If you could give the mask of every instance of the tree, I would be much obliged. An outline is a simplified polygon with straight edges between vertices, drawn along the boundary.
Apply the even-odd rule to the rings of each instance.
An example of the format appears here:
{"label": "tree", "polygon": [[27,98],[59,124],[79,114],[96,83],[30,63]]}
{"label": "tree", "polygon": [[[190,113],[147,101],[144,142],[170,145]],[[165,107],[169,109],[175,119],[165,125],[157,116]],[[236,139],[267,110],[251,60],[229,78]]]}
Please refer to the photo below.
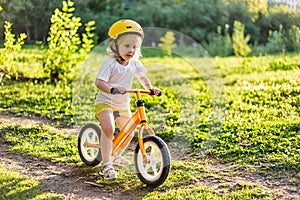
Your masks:
{"label": "tree", "polygon": [[46,37],[47,31],[49,27],[49,19],[55,7],[59,5],[60,0],[42,1],[44,0],[9,0],[11,1],[2,0],[3,10],[2,16],[1,18],[9,21],[14,24],[14,30],[19,33],[22,32],[26,32],[27,36],[27,41],[32,39],[37,40],[41,40]]}
{"label": "tree", "polygon": [[269,16],[268,16],[270,24],[270,29],[273,30],[279,30],[279,29],[282,25],[283,30],[286,31],[287,31],[292,28],[292,27],[294,23],[293,19],[296,18],[295,12],[292,10],[286,5],[279,5],[272,7],[269,11]]}
{"label": "tree", "polygon": [[254,43],[259,40],[260,35],[259,34],[259,27],[256,27],[253,21],[250,12],[249,14],[249,9],[246,5],[246,4],[239,0],[235,0],[237,1],[232,1],[231,3],[227,5],[226,9],[228,13],[228,24],[229,24],[231,28],[230,32],[233,33],[234,21],[239,21],[244,24],[245,30],[244,29],[246,35],[247,34],[251,35],[250,42],[250,43]]}
{"label": "tree", "polygon": [[240,3],[244,4],[245,7],[247,7],[247,9],[253,21],[256,21],[258,18],[260,13],[261,14],[267,15],[268,11],[268,0],[227,0],[228,5],[229,4],[234,3]]}
{"label": "tree", "polygon": [[222,0],[200,0],[202,1],[188,0],[180,1],[174,0],[164,1],[158,0],[148,1],[140,1],[124,13],[125,17],[136,19],[138,21],[144,26],[169,28],[177,31],[187,35],[199,42],[205,41],[208,33],[216,30],[219,25],[224,26],[226,23],[227,18],[227,14]]}
{"label": "tree", "polygon": [[267,15],[268,11],[268,0],[250,0],[252,1],[247,0],[243,0],[243,2],[247,5],[249,10],[249,14],[251,15],[253,21],[256,21],[258,18],[260,14]]}
{"label": "tree", "polygon": [[232,37],[234,54],[237,56],[241,56],[245,57],[246,56],[251,52],[251,48],[249,47],[248,43],[250,39],[250,35],[244,36],[245,29],[244,25],[240,22],[238,21],[234,21],[234,29]]}

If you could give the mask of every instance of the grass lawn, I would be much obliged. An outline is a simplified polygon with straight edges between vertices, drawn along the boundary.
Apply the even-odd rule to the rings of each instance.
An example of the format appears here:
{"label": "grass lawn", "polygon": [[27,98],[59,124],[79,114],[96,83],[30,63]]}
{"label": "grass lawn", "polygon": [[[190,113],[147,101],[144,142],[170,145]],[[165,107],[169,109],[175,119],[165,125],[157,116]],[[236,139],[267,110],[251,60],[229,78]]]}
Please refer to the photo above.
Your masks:
{"label": "grass lawn", "polygon": [[[96,172],[99,168],[87,168],[82,165],[76,149],[76,138],[62,133],[56,127],[79,126],[89,121],[94,121],[93,104],[96,92],[93,82],[99,66],[105,57],[98,53],[92,53],[88,59],[77,68],[77,80],[69,84],[60,82],[52,83],[35,79],[23,80],[11,79],[7,76],[2,79],[0,94],[0,111],[22,116],[36,115],[51,121],[52,125],[22,125],[1,124],[0,137],[14,146],[9,150],[13,153],[25,153],[31,156],[45,158],[57,163],[63,162],[82,167],[83,172],[90,171],[91,179],[111,191],[119,191],[133,196],[137,199],[244,199],[263,199],[296,198],[300,180],[300,141],[300,62],[299,55],[284,55],[241,58],[232,57],[226,58],[165,58],[161,57],[143,58],[141,60],[147,68],[152,84],[161,88],[164,95],[156,98],[145,97],[148,116],[150,125],[155,128],[163,124],[166,128],[156,133],[166,140],[175,151],[181,152],[181,159],[173,161],[171,173],[167,181],[161,186],[155,189],[144,188],[131,168],[119,169],[120,179],[112,182],[105,181]],[[21,179],[18,174],[4,172],[1,168],[1,184],[14,180],[13,187],[1,185],[1,189],[9,189],[4,194],[25,195],[21,188],[26,187],[40,189],[37,182],[25,178],[26,186],[19,185]],[[19,60],[24,64],[16,64],[15,71],[29,77],[46,77],[38,67],[31,74],[22,60],[30,59],[28,63],[38,63],[40,53],[37,49],[20,55]],[[285,190],[281,189],[280,184],[287,184]],[[133,87],[139,87],[139,83],[135,81]],[[183,154],[190,156],[184,160]],[[27,55],[34,55],[29,59]]]}

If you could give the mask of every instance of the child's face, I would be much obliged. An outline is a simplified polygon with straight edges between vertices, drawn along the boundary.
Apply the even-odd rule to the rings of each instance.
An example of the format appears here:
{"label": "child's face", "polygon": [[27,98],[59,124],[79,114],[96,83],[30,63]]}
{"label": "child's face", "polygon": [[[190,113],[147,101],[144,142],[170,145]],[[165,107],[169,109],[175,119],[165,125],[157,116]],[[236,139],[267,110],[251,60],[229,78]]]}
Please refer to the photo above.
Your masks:
{"label": "child's face", "polygon": [[122,39],[119,44],[119,53],[122,58],[126,60],[124,61],[129,61],[134,55],[137,48],[140,48],[140,42],[136,39],[138,38],[131,36],[133,35],[124,35]]}

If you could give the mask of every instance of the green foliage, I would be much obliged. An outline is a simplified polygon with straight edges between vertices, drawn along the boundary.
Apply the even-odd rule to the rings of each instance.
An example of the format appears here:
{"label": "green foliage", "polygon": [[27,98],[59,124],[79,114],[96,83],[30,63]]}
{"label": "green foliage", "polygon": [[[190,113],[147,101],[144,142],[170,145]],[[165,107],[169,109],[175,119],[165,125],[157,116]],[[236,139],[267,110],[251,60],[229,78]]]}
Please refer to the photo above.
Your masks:
{"label": "green foliage", "polygon": [[[49,37],[47,38],[49,49],[46,54],[44,66],[46,72],[50,74],[51,80],[74,80],[75,76],[74,71],[78,63],[83,60],[88,52],[92,49],[93,45],[93,40],[94,34],[90,33],[96,28],[93,27],[95,23],[92,21],[87,23],[85,29],[86,33],[83,34],[81,42],[80,35],[78,34],[78,30],[82,25],[80,17],[75,17],[73,14],[75,10],[74,6],[74,2],[70,1],[63,1],[63,6],[61,11],[57,8],[51,18],[51,24],[49,33]],[[79,47],[79,56],[74,58],[73,54],[78,51]],[[79,45],[83,43],[80,49]]]}
{"label": "green foliage", "polygon": [[286,42],[287,49],[291,51],[294,51],[298,53],[300,52],[300,28],[297,26],[293,25],[291,29],[289,30],[288,31],[288,38]]}
{"label": "green foliage", "polygon": [[[48,1],[32,0],[25,1],[21,0],[11,0],[7,1],[5,0],[0,3],[3,7],[3,10],[0,17],[0,21],[8,20],[14,24],[14,32],[26,32],[27,36],[27,41],[37,41],[35,40],[45,41],[49,27],[50,23],[50,18],[54,8],[58,7],[62,2],[59,0]],[[2,30],[0,27],[0,36],[2,36]]]}
{"label": "green foliage", "polygon": [[16,35],[11,32],[12,30],[12,23],[5,21],[4,27],[5,29],[4,33],[5,37],[4,45],[4,49],[0,49],[0,71],[4,71],[4,72],[17,77],[18,73],[15,69],[13,65],[13,60],[14,62],[15,57],[19,52],[21,48],[24,44],[24,41],[27,37],[25,33],[21,33],[19,36],[18,40],[16,40],[15,36]]}
{"label": "green foliage", "polygon": [[252,17],[252,20],[257,20],[260,14],[268,15],[268,0],[253,0],[249,1],[247,0],[243,0],[247,5],[249,9],[249,12]]}
{"label": "green foliage", "polygon": [[4,46],[6,50],[11,51],[16,51],[20,50],[23,45],[24,45],[24,41],[26,38],[27,37],[25,33],[21,33],[17,41],[15,38],[15,34],[14,34],[11,32],[12,28],[12,23],[5,21],[5,26],[4,24],[5,30],[5,39]]}
{"label": "green foliage", "polygon": [[[85,1],[76,1],[76,14],[81,17],[84,22],[95,20],[97,24],[96,35],[100,38],[106,38],[108,29],[112,23],[121,18],[130,18],[136,20],[145,27],[165,27],[182,33],[191,37],[204,46],[216,36],[216,31],[218,26],[224,27],[228,23],[232,28],[235,19],[241,22],[245,25],[245,31],[246,35],[251,35],[249,43],[261,48],[260,53],[264,54],[265,46],[268,36],[269,31],[278,31],[281,24],[286,37],[290,37],[288,33],[293,25],[300,27],[299,11],[294,11],[285,5],[275,6],[271,4],[268,5],[267,0],[253,0],[249,1],[243,0],[214,0],[213,4],[208,0],[202,0],[201,3],[192,0],[178,1],[163,1],[159,0],[149,1],[113,0],[109,1],[87,0]],[[54,8],[60,7],[61,1],[53,1],[31,0],[25,1],[11,0],[1,4],[3,11],[1,12],[0,21],[8,20],[14,23],[14,28],[16,32],[26,32],[28,36],[27,41],[32,43],[38,40],[45,41],[50,23],[49,19]],[[294,51],[293,43],[289,42],[286,49],[288,51]],[[150,45],[152,41],[146,37],[143,45]],[[231,28],[228,33],[232,34],[233,30]],[[209,50],[213,52],[213,44]],[[219,56],[224,56],[222,51]],[[82,27],[79,32],[83,31]],[[221,36],[225,36],[224,32]],[[1,35],[3,30],[0,30]]]}
{"label": "green foliage", "polygon": [[164,36],[160,38],[161,43],[158,44],[159,47],[161,47],[164,54],[164,55],[169,56],[173,55],[172,54],[172,47],[173,49],[175,45],[174,44],[175,40],[176,40],[174,36],[174,33],[170,31],[167,31],[165,35]]}
{"label": "green foliage", "polygon": [[232,40],[229,33],[229,25],[225,25],[224,31],[224,35],[223,35],[221,26],[218,26],[217,31],[217,33],[209,34],[208,37],[208,42],[204,44],[204,47],[208,52],[210,56],[227,56],[231,55],[233,50],[232,47]]}
{"label": "green foliage", "polygon": [[[145,101],[145,105],[146,107],[149,120],[153,126],[158,126],[163,124],[164,129],[162,130],[158,130],[157,129],[156,134],[162,138],[167,139],[165,140],[173,139],[176,134],[178,134],[178,129],[180,126],[180,118],[182,117],[180,104],[174,93],[170,89],[163,87],[161,87],[161,88],[163,95],[159,97],[154,98],[145,96],[143,98]],[[164,118],[162,120],[160,116]]]}
{"label": "green foliage", "polygon": [[250,39],[250,35],[244,36],[245,30],[244,26],[241,22],[237,21],[234,21],[234,29],[232,37],[234,54],[237,56],[240,56],[245,57],[251,52],[251,48],[249,47],[248,43]]}
{"label": "green foliage", "polygon": [[266,43],[266,47],[267,53],[277,53],[284,52],[286,48],[285,39],[282,27],[281,25],[278,31],[269,31],[269,35],[267,45]]}
{"label": "green foliage", "polygon": [[280,25],[278,30],[271,31],[270,29],[269,34],[269,35],[267,39],[267,43],[264,45],[253,46],[253,55],[266,54],[272,54],[283,53],[288,51],[299,52],[300,46],[300,32],[299,27],[295,26],[291,26],[293,27],[287,31],[284,31],[282,25]]}
{"label": "green foliage", "polygon": [[82,48],[80,48],[79,52],[80,54],[85,56],[86,58],[86,54],[90,52],[93,48],[94,46],[94,42],[93,40],[95,36],[94,33],[92,33],[96,28],[94,27],[95,23],[95,21],[91,21],[85,24],[85,31],[86,32],[82,33]]}

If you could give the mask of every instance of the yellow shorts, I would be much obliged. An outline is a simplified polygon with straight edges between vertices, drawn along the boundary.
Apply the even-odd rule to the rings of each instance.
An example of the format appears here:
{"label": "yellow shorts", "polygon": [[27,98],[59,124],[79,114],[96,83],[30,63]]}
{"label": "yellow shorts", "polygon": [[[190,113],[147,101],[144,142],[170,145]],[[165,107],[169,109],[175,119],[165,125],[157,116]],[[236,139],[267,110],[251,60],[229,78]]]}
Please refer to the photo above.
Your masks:
{"label": "yellow shorts", "polygon": [[105,104],[99,104],[95,105],[95,113],[96,119],[97,117],[102,111],[106,110],[110,111],[114,113],[115,117],[117,116],[121,116],[130,117],[132,116],[132,114],[130,110],[122,110],[116,109],[109,105]]}

